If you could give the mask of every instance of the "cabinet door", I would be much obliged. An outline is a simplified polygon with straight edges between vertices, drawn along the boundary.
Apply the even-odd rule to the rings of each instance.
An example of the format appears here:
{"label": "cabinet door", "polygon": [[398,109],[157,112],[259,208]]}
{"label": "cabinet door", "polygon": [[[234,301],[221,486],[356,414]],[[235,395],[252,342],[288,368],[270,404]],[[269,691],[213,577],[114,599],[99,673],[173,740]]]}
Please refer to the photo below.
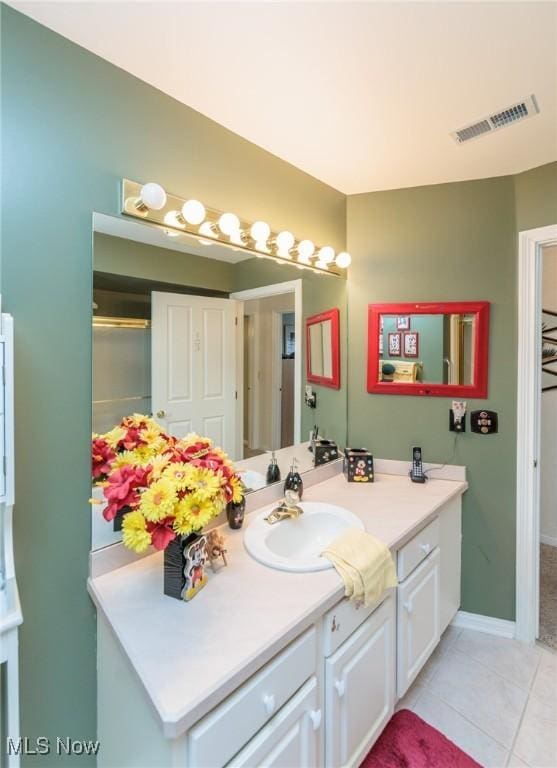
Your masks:
{"label": "cabinet door", "polygon": [[321,712],[317,706],[317,689],[316,678],[312,677],[301,689],[255,737],[227,764],[227,768],[284,768],[288,767],[313,768],[317,765],[318,736],[321,725]]}
{"label": "cabinet door", "polygon": [[439,641],[440,637],[440,604],[439,569],[440,555],[438,547],[398,588],[397,621],[397,643],[398,647],[397,660],[397,696],[402,697],[417,675]]}
{"label": "cabinet door", "polygon": [[395,651],[395,634],[394,599],[391,595],[382,604],[342,646],[326,662],[325,680],[326,714],[326,765],[331,768],[358,765],[379,735],[392,714],[394,705]]}

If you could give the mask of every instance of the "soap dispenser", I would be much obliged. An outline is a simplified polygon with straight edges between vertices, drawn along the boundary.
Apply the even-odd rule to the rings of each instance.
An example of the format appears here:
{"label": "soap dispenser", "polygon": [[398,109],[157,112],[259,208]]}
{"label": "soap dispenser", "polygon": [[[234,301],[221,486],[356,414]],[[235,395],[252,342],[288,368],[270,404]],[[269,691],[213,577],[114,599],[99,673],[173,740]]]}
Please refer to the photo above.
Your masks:
{"label": "soap dispenser", "polygon": [[268,485],[277,482],[281,481],[281,475],[279,466],[274,451],[272,453],[271,461],[267,469],[266,480]]}
{"label": "soap dispenser", "polygon": [[289,472],[285,480],[284,491],[291,490],[296,492],[301,500],[303,494],[303,483],[302,478],[297,468],[297,460],[294,458]]}

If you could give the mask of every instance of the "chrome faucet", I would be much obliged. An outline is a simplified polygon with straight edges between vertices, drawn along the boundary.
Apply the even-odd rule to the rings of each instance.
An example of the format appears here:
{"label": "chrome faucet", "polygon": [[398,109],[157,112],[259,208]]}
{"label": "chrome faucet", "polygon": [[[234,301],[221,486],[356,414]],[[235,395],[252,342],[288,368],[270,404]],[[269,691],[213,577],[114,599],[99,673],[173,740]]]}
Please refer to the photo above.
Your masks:
{"label": "chrome faucet", "polygon": [[282,520],[289,519],[297,519],[303,513],[303,509],[299,506],[300,496],[296,491],[290,490],[285,491],[285,498],[283,502],[271,512],[268,516],[263,519],[271,525],[272,525]]}

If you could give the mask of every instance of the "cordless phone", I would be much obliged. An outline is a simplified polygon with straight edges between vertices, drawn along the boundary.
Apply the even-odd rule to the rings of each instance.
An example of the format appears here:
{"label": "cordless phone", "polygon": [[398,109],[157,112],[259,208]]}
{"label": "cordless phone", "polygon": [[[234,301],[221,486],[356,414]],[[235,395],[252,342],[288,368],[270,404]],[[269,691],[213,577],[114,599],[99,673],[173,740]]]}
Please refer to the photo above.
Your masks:
{"label": "cordless phone", "polygon": [[425,483],[427,478],[423,471],[422,457],[422,453],[421,448],[416,446],[412,450],[412,468],[410,473],[410,477],[412,482],[419,483]]}

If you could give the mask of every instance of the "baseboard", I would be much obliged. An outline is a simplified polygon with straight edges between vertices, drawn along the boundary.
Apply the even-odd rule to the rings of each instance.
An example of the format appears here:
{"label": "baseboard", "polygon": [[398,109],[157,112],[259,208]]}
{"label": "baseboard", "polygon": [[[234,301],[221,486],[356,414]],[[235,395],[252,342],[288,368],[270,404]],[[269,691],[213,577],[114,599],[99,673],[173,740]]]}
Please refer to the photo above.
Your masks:
{"label": "baseboard", "polygon": [[466,612],[464,611],[458,611],[451,623],[456,627],[473,630],[508,638],[514,638],[515,634],[515,622]]}
{"label": "baseboard", "polygon": [[557,547],[557,538],[541,534],[540,537],[540,542],[543,544],[551,546]]}

